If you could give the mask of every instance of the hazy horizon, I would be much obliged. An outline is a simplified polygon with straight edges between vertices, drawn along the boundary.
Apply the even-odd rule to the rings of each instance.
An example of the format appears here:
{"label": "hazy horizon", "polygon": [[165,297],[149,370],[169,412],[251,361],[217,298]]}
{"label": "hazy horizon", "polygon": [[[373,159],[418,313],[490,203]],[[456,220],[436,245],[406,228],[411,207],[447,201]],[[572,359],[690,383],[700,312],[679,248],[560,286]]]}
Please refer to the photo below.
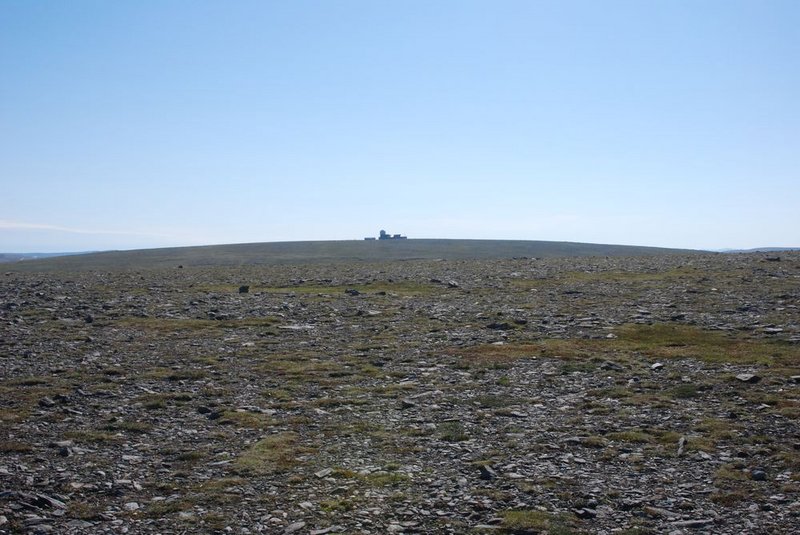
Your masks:
{"label": "hazy horizon", "polygon": [[384,229],[414,238],[539,240],[716,250],[800,246],[800,68],[800,3],[789,1],[567,1],[317,2],[195,1],[77,2],[0,3],[0,67],[5,77],[0,89],[0,253],[74,252],[235,243],[360,239]]}
{"label": "hazy horizon", "polygon": [[[359,239],[329,240],[279,240],[272,242],[245,242],[213,243],[182,246],[169,245],[154,247],[137,247],[110,249],[78,250],[67,251],[63,250],[0,251],[0,254],[10,254],[33,255],[39,254],[48,255],[61,255],[86,254],[108,252],[117,252],[156,249],[190,247],[208,247],[245,245],[265,243],[301,243],[363,241],[363,237]],[[412,240],[425,240],[446,241],[450,240],[467,241],[524,241],[566,243],[583,243],[597,245],[627,246],[636,247],[659,247],[646,244],[635,244],[588,242],[574,242],[551,240],[508,240],[500,239],[496,240],[484,238],[408,238]],[[693,249],[698,251],[719,252],[740,252],[780,250],[800,250],[800,246],[776,246],[768,245],[754,247],[745,249],[741,248],[727,247],[712,249]],[[692,249],[690,248],[674,248],[678,249]]]}

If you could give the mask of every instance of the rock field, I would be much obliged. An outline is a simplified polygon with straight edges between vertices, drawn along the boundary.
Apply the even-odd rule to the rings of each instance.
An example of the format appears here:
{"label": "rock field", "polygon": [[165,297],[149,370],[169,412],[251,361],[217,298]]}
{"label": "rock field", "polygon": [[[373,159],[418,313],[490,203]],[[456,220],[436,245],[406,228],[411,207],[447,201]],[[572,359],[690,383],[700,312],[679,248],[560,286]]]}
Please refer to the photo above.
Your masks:
{"label": "rock field", "polygon": [[94,272],[28,273],[9,267],[0,276],[0,533],[118,534],[253,533],[488,533],[717,534],[800,533],[800,253],[677,255],[630,258],[513,259],[498,261],[419,261],[283,266],[188,267]]}

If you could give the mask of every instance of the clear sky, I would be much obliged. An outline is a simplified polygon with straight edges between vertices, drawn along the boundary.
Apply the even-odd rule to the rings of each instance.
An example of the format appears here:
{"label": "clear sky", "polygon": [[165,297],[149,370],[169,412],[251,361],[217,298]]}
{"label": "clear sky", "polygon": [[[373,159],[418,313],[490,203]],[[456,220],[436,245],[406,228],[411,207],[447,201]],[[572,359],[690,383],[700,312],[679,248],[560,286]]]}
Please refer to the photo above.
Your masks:
{"label": "clear sky", "polygon": [[347,1],[1,0],[0,9],[0,252],[47,252],[266,241],[357,239],[385,230],[415,238],[483,238],[575,241],[697,248],[800,246],[800,2],[795,0],[477,1]]}

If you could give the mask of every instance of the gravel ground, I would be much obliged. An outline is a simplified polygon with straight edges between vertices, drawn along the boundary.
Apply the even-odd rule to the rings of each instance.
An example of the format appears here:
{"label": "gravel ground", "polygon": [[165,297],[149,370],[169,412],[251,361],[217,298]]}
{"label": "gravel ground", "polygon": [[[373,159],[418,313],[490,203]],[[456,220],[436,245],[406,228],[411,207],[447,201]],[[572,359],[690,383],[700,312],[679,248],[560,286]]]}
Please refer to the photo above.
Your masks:
{"label": "gravel ground", "polygon": [[320,265],[211,267],[46,273],[8,272],[0,276],[0,533],[628,533],[797,533],[800,526],[800,253],[483,261],[417,261]]}

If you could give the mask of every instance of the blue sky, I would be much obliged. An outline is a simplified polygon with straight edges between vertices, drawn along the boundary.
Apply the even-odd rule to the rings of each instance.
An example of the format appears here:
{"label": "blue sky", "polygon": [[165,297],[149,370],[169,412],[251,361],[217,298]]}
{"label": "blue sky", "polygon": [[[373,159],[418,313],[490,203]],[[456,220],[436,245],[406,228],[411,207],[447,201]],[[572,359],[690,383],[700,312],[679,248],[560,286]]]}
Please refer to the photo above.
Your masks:
{"label": "blue sky", "polygon": [[0,252],[96,250],[260,241],[358,239],[385,229],[419,238],[482,238],[575,241],[700,248],[800,246],[800,2],[793,1],[312,1],[2,1],[0,12]]}

